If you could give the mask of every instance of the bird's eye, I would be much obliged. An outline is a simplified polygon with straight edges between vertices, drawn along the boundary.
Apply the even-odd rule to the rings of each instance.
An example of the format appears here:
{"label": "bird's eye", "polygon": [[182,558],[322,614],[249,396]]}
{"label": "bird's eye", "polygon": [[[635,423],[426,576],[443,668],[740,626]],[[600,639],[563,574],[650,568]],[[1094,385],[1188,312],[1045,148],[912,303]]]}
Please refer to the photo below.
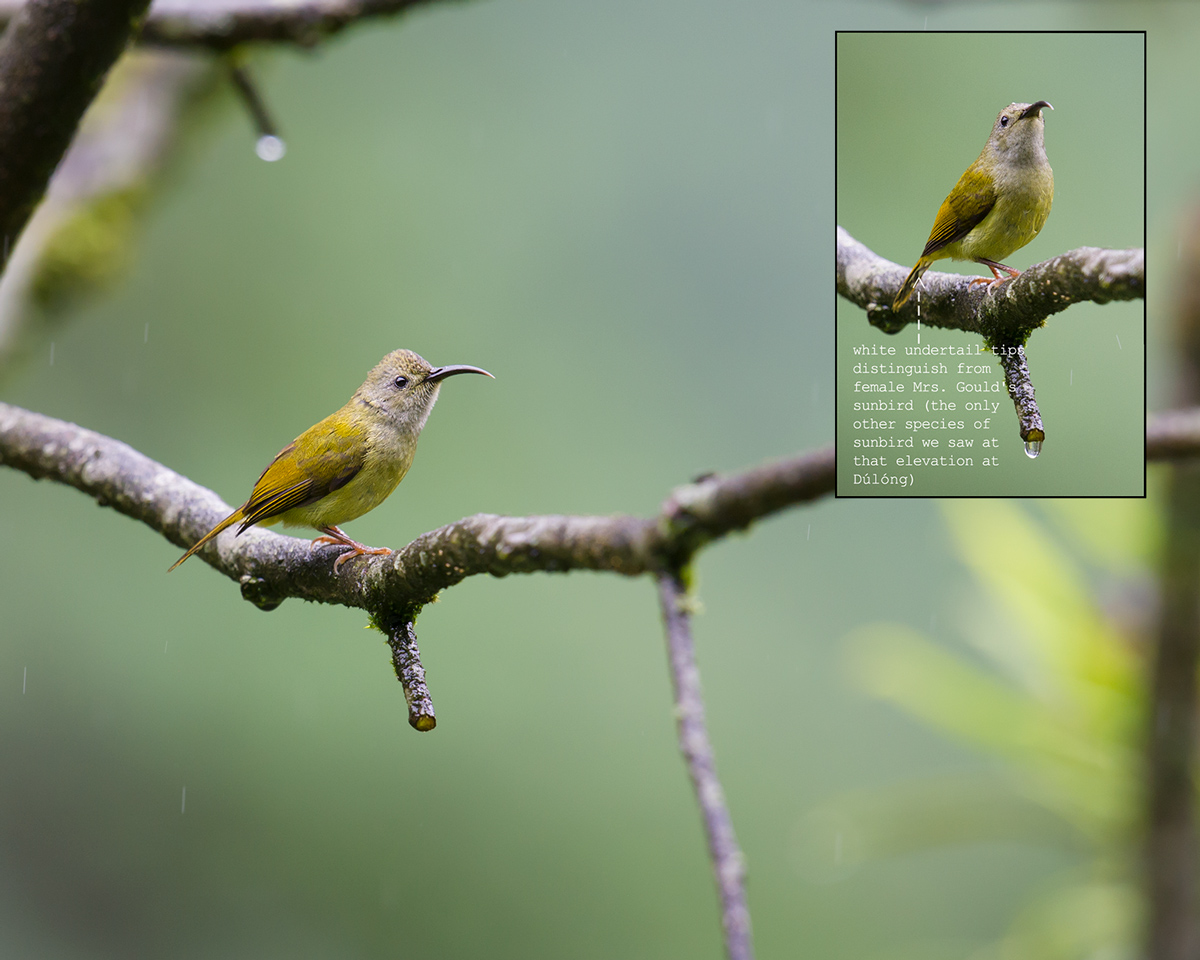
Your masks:
{"label": "bird's eye", "polygon": [[395,377],[394,384],[398,389],[402,389],[406,387],[408,383],[408,378],[402,375]]}
{"label": "bird's eye", "polygon": [[1009,122],[1009,116],[1001,116],[1000,123],[1001,127],[1006,127]]}

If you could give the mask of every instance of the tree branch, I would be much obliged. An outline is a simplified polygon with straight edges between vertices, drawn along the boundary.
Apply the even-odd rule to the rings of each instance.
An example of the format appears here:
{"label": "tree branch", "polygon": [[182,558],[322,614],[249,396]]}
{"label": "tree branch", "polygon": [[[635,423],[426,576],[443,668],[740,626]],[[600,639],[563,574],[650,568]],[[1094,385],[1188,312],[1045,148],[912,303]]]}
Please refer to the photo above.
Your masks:
{"label": "tree branch", "polygon": [[406,611],[391,623],[380,626],[386,636],[393,655],[393,665],[398,679],[402,686],[408,707],[410,725],[420,732],[428,732],[436,727],[435,712],[425,679],[425,672],[420,656],[415,630],[415,612]]}
{"label": "tree branch", "polygon": [[1197,585],[1200,581],[1200,464],[1174,465],[1169,479],[1166,533],[1161,578],[1162,601],[1151,666],[1146,755],[1146,873],[1149,914],[1147,960],[1191,960],[1200,944],[1195,902],[1197,842],[1193,812],[1194,792],[1192,768],[1196,749],[1196,679],[1200,656],[1200,605],[1197,601]]}
{"label": "tree branch", "polygon": [[[1145,298],[1144,253],[1142,249],[1112,250],[1083,246],[1028,268],[1017,278],[994,284],[977,284],[969,277],[927,271],[920,284],[920,321],[927,326],[968,331],[982,335],[988,344],[1023,345],[1031,332],[1044,324],[1046,319],[1074,303],[1141,299]],[[917,320],[918,298],[914,295],[897,314],[890,305],[910,269],[876,255],[839,226],[837,230],[837,292],[867,312],[870,323],[890,334]]]}
{"label": "tree branch", "polygon": [[1001,364],[1008,393],[1013,402],[1018,419],[1019,434],[1024,442],[1027,455],[1034,457],[1039,455],[1045,436],[1040,411],[1037,405],[1024,346],[993,347]]}
{"label": "tree branch", "polygon": [[685,759],[701,811],[719,894],[727,954],[731,960],[752,960],[754,953],[744,886],[744,859],[736,838],[708,736],[698,667],[696,663],[690,623],[690,602],[684,583],[684,573],[678,570],[660,572],[656,577],[667,639],[669,663],[675,697],[675,708],[680,749]]}
{"label": "tree branch", "polygon": [[[243,43],[268,42],[312,46],[338,33],[358,20],[399,14],[413,7],[426,4],[431,0],[155,0],[144,22],[140,38],[143,43],[165,46],[185,46],[224,50]],[[0,0],[0,26],[19,11],[24,4],[21,0]]]}
{"label": "tree branch", "polygon": [[1146,456],[1148,460],[1165,460],[1182,459],[1200,455],[1200,406],[1157,413],[1147,418],[1146,445]]}
{"label": "tree branch", "polygon": [[915,295],[896,313],[891,305],[909,270],[879,256],[838,226],[836,268],[838,293],[867,312],[869,323],[892,335],[918,319],[927,326],[979,333],[1001,362],[1008,391],[1017,412],[1019,431],[1028,455],[1036,458],[1046,437],[1024,349],[1029,335],[1050,317],[1073,303],[1088,301],[1099,303],[1144,298],[1144,252],[1140,249],[1116,250],[1082,247],[1030,267],[1014,279],[979,284],[974,277],[926,272]]}
{"label": "tree branch", "polygon": [[[793,504],[814,500],[834,490],[834,456],[831,447],[727,476],[711,476],[674,490],[658,517],[646,519],[629,516],[553,516],[511,517],[479,514],[424,534],[390,557],[359,557],[334,576],[329,559],[334,548],[312,549],[307,541],[253,527],[239,537],[223,534],[197,554],[217,570],[241,584],[244,597],[264,609],[272,609],[289,597],[361,608],[386,621],[429,602],[439,591],[473,575],[600,570],[631,576],[673,568],[706,544]],[[231,510],[217,495],[116,440],[66,422],[0,403],[0,462],[40,479],[49,478],[73,487],[156,530],[177,546],[188,547]]]}
{"label": "tree branch", "polygon": [[102,79],[127,44],[135,21],[147,8],[149,0],[30,0],[11,20],[0,42],[0,270],[46,187],[55,167],[66,150],[84,112],[99,89]]}
{"label": "tree branch", "polygon": [[[1168,477],[1165,535],[1161,564],[1161,602],[1150,671],[1145,750],[1146,791],[1145,860],[1147,905],[1146,960],[1191,960],[1200,948],[1200,918],[1197,914],[1196,858],[1199,846],[1196,832],[1194,767],[1197,747],[1197,669],[1200,664],[1200,604],[1197,600],[1197,585],[1200,581],[1200,463],[1173,464]],[[1176,354],[1180,362],[1178,398],[1191,406],[1200,403],[1200,217],[1193,216],[1188,238],[1180,251],[1185,266],[1175,324]],[[1179,435],[1188,427],[1195,431],[1195,407],[1159,418],[1165,449],[1177,448]]]}
{"label": "tree branch", "polygon": [[[422,607],[441,590],[471,575],[602,570],[625,575],[658,575],[677,699],[681,745],[697,790],[718,882],[727,946],[732,960],[750,960],[752,954],[742,863],[708,743],[680,572],[702,546],[787,507],[821,497],[834,490],[834,450],[828,448],[727,476],[707,476],[673,491],[658,517],[535,516],[531,517],[472,516],[423,535],[390,557],[360,557],[334,575],[329,552],[313,550],[308,542],[253,527],[240,537],[223,534],[198,554],[218,571],[240,583],[243,596],[267,611],[290,597],[363,608],[386,635],[409,708],[409,723],[419,731],[432,730],[436,721],[418,652],[414,623]],[[231,510],[219,497],[119,441],[63,421],[0,403],[0,462],[30,475],[67,484],[156,530],[179,547],[190,545]]]}

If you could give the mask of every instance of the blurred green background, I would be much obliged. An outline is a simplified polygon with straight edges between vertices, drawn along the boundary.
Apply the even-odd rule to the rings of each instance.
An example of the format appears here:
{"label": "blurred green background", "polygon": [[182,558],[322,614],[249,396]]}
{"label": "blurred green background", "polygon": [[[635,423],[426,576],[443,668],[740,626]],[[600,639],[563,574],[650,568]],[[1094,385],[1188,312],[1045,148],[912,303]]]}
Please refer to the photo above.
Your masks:
{"label": "blurred green background", "polygon": [[[838,222],[862,243],[907,269],[918,259],[941,202],[982,148],[998,112],[1011,102],[1050,101],[1056,110],[1044,111],[1047,154],[1055,173],[1054,208],[1039,237],[1006,260],[1018,270],[1081,246],[1123,248],[1143,246],[1145,120],[1143,35],[1135,33],[918,33],[842,33],[838,39]],[[924,433],[917,438],[942,436],[940,451],[891,449],[887,455],[967,454],[946,448],[947,436],[973,437],[976,468],[917,468],[911,488],[852,486],[853,462],[854,453],[877,455],[880,450],[853,450],[848,442],[856,436],[912,436],[912,431],[853,430],[853,401],[884,396],[855,394],[852,346],[862,344],[896,347],[900,364],[938,362],[938,357],[903,355],[904,347],[918,344],[915,324],[891,336],[869,325],[863,310],[839,299],[839,493],[853,495],[1144,495],[1144,301],[1073,305],[1028,338],[1027,356],[1047,436],[1042,456],[1033,462],[1024,455],[1011,400],[1005,391],[984,396],[999,403],[991,431]],[[980,395],[949,393],[939,398],[957,403],[957,412],[926,414],[919,397],[916,414],[870,414],[882,420],[930,419],[977,420],[981,415],[963,413],[963,400],[980,400]],[[922,327],[919,344],[973,348],[983,343],[980,336]],[[994,370],[994,376],[966,378],[974,382],[1004,380],[999,362],[987,356],[943,358],[952,372],[961,360]],[[933,270],[990,276],[986,268],[949,260],[936,262]],[[996,450],[980,450],[979,441],[990,437],[1000,440]],[[978,465],[991,452],[1000,466]],[[919,377],[867,378],[908,382]],[[951,389],[959,377],[940,378]]]}
{"label": "blurred green background", "polygon": [[[405,345],[436,363],[477,363],[498,376],[448,384],[401,490],[348,531],[366,543],[395,545],[469,513],[652,513],[675,483],[829,443],[833,434],[834,29],[1148,28],[1150,258],[1160,266],[1149,304],[1152,406],[1168,397],[1164,339],[1179,214],[1195,191],[1199,13],[1191,4],[566,4],[500,1],[429,7],[398,21],[365,25],[312,54],[268,50],[256,62],[290,152],[276,165],[256,160],[250,123],[228,94],[151,212],[133,274],[115,294],[77,314],[6,388],[3,399],[116,436],[237,503],[279,446],[342,403],[384,352]],[[0,953],[44,957],[720,957],[719,919],[698,816],[676,746],[658,614],[650,582],[584,575],[469,580],[424,612],[417,627],[440,723],[431,735],[411,731],[385,645],[359,612],[289,603],[264,615],[201,563],[164,575],[178,549],[69,489],[0,470],[0,766]],[[697,639],[715,751],[749,866],[750,903],[761,956],[930,959],[970,956],[1005,934],[1021,906],[1083,857],[1061,846],[999,838],[841,861],[831,870],[810,850],[811,818],[846,794],[886,797],[898,785],[990,769],[993,763],[872,698],[847,668],[846,635],[871,620],[899,621],[957,648],[965,622],[986,614],[933,501],[828,501],[772,520],[703,554]],[[917,225],[890,240],[862,235],[884,255],[905,259],[932,213],[915,197]],[[1048,253],[1084,243],[1137,243],[1097,230],[1038,238]],[[919,102],[936,110],[957,80]]]}

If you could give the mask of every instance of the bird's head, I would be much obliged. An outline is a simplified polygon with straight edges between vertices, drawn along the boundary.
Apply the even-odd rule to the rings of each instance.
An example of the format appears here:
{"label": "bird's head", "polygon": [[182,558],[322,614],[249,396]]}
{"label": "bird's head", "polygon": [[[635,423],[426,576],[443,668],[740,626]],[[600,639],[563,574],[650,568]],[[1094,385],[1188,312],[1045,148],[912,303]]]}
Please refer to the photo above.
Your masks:
{"label": "bird's head", "polygon": [[423,427],[436,401],[442,381],[450,376],[467,373],[480,374],[491,377],[490,373],[478,367],[463,365],[434,367],[413,351],[400,349],[387,354],[376,366],[356,393],[354,399],[384,415],[397,428],[417,435]]}

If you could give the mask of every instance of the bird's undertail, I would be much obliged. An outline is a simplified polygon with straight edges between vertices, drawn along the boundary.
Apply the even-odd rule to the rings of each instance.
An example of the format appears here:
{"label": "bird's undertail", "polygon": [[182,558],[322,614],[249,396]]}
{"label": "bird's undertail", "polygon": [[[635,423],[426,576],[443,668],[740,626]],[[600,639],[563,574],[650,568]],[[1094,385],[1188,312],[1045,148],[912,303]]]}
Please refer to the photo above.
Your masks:
{"label": "bird's undertail", "polygon": [[901,287],[893,302],[892,307],[894,312],[899,311],[910,297],[916,285],[933,261],[927,261],[922,258],[911,270]]}
{"label": "bird's undertail", "polygon": [[167,572],[171,572],[195,553],[208,542],[230,526],[242,519],[242,511],[240,507],[219,523],[190,548],[183,556],[170,567]]}

